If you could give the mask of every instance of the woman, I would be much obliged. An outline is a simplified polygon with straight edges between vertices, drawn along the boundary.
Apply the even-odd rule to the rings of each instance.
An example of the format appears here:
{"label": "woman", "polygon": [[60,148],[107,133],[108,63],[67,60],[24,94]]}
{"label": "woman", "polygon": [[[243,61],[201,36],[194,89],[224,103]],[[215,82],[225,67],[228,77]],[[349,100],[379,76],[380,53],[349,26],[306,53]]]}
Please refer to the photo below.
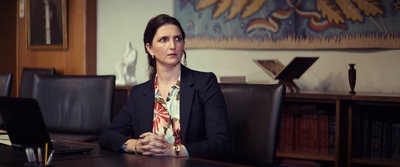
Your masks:
{"label": "woman", "polygon": [[189,69],[181,64],[182,56],[186,56],[184,49],[185,41],[185,34],[179,22],[174,18],[164,14],[152,18],[148,23],[144,35],[144,44],[148,59],[150,74],[150,80],[131,89],[129,97],[119,114],[113,120],[109,128],[104,131],[100,140],[100,147],[116,151],[124,151],[156,156],[195,157],[211,159],[221,159],[226,155],[229,148],[226,107],[223,96],[216,78],[213,73],[200,72]]}

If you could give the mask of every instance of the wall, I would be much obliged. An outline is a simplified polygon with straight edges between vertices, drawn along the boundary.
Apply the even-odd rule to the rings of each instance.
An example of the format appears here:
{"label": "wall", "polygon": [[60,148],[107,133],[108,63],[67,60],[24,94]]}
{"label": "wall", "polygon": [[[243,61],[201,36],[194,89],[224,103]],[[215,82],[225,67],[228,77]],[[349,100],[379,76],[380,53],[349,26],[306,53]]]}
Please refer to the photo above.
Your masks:
{"label": "wall", "polygon": [[[188,67],[202,71],[212,71],[218,76],[246,76],[246,81],[250,83],[277,83],[251,60],[256,59],[278,59],[284,64],[288,64],[295,56],[320,56],[319,60],[299,79],[294,80],[299,86],[303,90],[338,91],[349,91],[349,86],[347,77],[348,63],[356,63],[357,76],[356,91],[375,92],[393,92],[400,93],[400,68],[399,64],[400,60],[400,50],[316,50],[312,51],[306,50],[227,50],[203,49],[187,49],[188,61]],[[173,0],[166,0],[162,1],[156,0],[137,1],[125,0],[118,0],[118,2],[106,0],[98,0],[98,13],[97,17],[98,21],[97,46],[97,74],[116,74],[115,64],[122,60],[127,41],[132,41],[133,46],[138,52],[138,58],[136,68],[136,76],[138,83],[146,82],[147,78],[147,61],[142,40],[143,40],[143,33],[148,20],[160,13],[173,14]]]}
{"label": "wall", "polygon": [[[96,48],[95,44],[96,38],[96,0],[68,0],[68,13],[67,20],[68,42],[68,50],[32,50],[27,48],[27,39],[25,23],[26,21],[26,17],[22,18],[17,18],[17,28],[16,26],[17,34],[17,51],[16,55],[17,61],[17,71],[16,82],[19,83],[20,75],[21,77],[22,68],[26,67],[39,68],[56,68],[56,72],[59,74],[72,75],[96,75]],[[17,8],[19,10],[19,2]]]}

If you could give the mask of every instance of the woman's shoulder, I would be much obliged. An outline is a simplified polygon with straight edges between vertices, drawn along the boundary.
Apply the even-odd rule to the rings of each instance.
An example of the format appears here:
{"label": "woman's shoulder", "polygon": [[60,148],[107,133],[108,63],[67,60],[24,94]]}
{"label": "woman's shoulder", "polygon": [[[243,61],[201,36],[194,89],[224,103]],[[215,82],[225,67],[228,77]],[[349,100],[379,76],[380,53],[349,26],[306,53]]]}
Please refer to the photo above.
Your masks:
{"label": "woman's shoulder", "polygon": [[200,71],[193,70],[193,74],[197,76],[204,77],[211,77],[216,75],[212,72],[208,72]]}
{"label": "woman's shoulder", "polygon": [[133,86],[131,90],[131,93],[140,91],[141,92],[146,91],[153,88],[154,81],[155,80],[151,79],[147,81]]}
{"label": "woman's shoulder", "polygon": [[196,85],[213,84],[217,83],[217,79],[216,75],[212,72],[208,72],[200,71],[187,68],[190,70],[193,80],[193,81]]}
{"label": "woman's shoulder", "polygon": [[201,71],[196,70],[185,67],[187,69],[192,72],[193,77],[198,78],[205,78],[216,77],[214,73],[213,72],[209,72]]}

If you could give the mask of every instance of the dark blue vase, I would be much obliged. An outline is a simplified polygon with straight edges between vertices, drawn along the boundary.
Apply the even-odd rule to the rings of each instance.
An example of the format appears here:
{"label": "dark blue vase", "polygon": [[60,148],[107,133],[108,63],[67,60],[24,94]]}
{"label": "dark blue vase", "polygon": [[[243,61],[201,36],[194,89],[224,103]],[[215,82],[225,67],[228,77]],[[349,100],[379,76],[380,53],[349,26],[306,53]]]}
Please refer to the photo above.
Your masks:
{"label": "dark blue vase", "polygon": [[356,72],[355,67],[354,69],[355,64],[349,64],[350,68],[348,71],[349,84],[351,89],[352,90],[348,93],[352,94],[356,94],[356,92],[354,90],[356,82]]}

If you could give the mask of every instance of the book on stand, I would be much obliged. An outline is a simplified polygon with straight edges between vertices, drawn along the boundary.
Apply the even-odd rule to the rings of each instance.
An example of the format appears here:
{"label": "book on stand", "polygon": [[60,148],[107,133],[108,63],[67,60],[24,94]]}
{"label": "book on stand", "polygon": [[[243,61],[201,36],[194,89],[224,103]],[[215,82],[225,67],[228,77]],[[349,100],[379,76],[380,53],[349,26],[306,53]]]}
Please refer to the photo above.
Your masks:
{"label": "book on stand", "polygon": [[300,88],[293,82],[293,79],[297,79],[301,77],[305,71],[309,69],[309,67],[320,57],[295,57],[287,66],[283,65],[280,61],[276,59],[264,60],[253,60],[259,67],[263,69],[263,71],[267,73],[271,78],[275,79],[279,79],[279,81],[285,85],[288,89],[287,90],[291,92],[299,92]]}

